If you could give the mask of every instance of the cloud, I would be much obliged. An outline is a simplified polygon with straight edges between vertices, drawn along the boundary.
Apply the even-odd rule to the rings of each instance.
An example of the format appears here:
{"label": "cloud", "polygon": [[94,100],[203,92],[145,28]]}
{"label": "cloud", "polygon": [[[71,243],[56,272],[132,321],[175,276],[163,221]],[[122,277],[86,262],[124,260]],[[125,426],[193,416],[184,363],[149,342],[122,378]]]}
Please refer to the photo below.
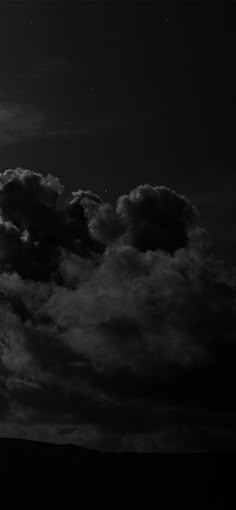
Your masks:
{"label": "cloud", "polygon": [[37,437],[61,442],[70,441],[102,448],[141,450],[186,450],[222,446],[235,443],[232,427],[236,410],[234,401],[236,352],[235,345],[235,271],[214,258],[207,234],[198,224],[198,212],[188,199],[168,188],[146,185],[139,186],[128,194],[119,198],[115,206],[103,202],[100,197],[88,190],[76,190],[62,208],[56,204],[64,189],[57,178],[18,168],[0,174],[0,371],[1,430],[3,434]]}
{"label": "cloud", "polygon": [[[59,126],[54,126],[53,122],[45,108],[38,109],[28,105],[20,104],[13,102],[6,101],[4,94],[2,94],[2,102],[0,105],[0,146],[4,146],[10,144],[21,141],[34,138],[41,139],[45,139],[74,136],[76,137],[91,136],[97,135],[115,129],[124,128],[145,119],[145,113],[141,111],[139,112],[132,112],[105,119],[98,119],[79,126],[68,123],[63,123]],[[40,69],[38,73],[42,74],[46,70]],[[63,62],[56,65],[63,65]]]}
{"label": "cloud", "polygon": [[155,187],[148,185],[142,185],[131,191],[129,195],[125,195],[119,198],[115,213],[108,204],[103,204],[94,218],[90,213],[91,221],[90,228],[95,236],[104,240],[109,228],[111,237],[119,237],[123,235],[123,241],[142,251],[161,249],[168,252],[173,253],[176,249],[186,245],[188,230],[192,229],[197,216],[197,212],[186,198],[165,187]]}

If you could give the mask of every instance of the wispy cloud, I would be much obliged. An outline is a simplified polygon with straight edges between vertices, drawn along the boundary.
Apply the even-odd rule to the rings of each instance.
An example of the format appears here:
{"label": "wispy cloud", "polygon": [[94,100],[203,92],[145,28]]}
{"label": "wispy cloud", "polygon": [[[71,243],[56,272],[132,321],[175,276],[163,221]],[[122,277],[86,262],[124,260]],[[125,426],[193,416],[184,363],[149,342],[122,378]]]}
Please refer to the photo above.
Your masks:
{"label": "wispy cloud", "polygon": [[80,126],[75,126],[67,124],[67,126],[60,126],[53,128],[46,128],[43,133],[43,136],[48,137],[53,137],[74,136],[93,135],[101,133],[115,129],[123,128],[131,126],[137,122],[143,121],[145,120],[143,112],[131,112],[129,113],[125,113],[108,118],[100,118],[91,121]]}
{"label": "wispy cloud", "polygon": [[131,112],[125,113],[109,118],[99,118],[79,125],[79,120],[76,126],[75,123],[58,123],[56,126],[54,121],[49,117],[47,113],[28,106],[17,104],[4,104],[4,101],[0,106],[0,146],[2,146],[30,138],[49,138],[75,136],[94,135],[115,129],[130,126],[138,121],[143,120],[143,116],[142,112]]}
{"label": "wispy cloud", "polygon": [[38,135],[43,131],[45,124],[45,118],[43,114],[35,109],[20,105],[14,104],[6,104],[2,103],[4,104],[0,104],[0,146],[4,146],[4,145],[30,137],[34,137]]}

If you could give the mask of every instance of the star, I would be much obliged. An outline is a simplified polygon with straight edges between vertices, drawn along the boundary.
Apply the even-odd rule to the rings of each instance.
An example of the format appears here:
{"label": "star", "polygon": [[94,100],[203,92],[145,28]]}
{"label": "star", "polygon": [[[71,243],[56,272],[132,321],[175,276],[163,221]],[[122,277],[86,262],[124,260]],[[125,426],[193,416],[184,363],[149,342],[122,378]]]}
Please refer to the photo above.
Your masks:
{"label": "star", "polygon": [[91,87],[88,92],[88,94],[94,94],[96,89],[94,88],[96,87]]}

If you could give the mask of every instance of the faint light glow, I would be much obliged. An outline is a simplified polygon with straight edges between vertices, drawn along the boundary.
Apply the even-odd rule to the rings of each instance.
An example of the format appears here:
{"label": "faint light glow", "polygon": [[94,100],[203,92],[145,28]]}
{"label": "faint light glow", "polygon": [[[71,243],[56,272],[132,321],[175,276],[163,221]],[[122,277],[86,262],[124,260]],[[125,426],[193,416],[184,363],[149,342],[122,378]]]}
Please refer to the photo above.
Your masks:
{"label": "faint light glow", "polygon": [[29,241],[30,235],[28,230],[26,228],[22,233],[20,237],[23,242],[27,243]]}

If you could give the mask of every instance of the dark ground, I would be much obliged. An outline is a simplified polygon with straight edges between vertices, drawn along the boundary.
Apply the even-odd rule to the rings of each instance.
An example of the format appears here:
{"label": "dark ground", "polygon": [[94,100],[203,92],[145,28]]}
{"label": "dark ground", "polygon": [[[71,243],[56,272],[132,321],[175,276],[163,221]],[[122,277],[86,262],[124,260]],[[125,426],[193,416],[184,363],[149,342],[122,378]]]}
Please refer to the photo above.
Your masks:
{"label": "dark ground", "polygon": [[85,509],[133,509],[137,507],[147,510],[156,508],[160,510],[169,508],[192,509],[223,509],[236,508],[235,487],[235,469],[236,457],[235,453],[158,454],[146,454],[102,453],[84,449],[71,445],[55,445],[30,441],[9,439],[0,439],[0,495],[1,509],[55,509],[59,508],[84,510]]}

